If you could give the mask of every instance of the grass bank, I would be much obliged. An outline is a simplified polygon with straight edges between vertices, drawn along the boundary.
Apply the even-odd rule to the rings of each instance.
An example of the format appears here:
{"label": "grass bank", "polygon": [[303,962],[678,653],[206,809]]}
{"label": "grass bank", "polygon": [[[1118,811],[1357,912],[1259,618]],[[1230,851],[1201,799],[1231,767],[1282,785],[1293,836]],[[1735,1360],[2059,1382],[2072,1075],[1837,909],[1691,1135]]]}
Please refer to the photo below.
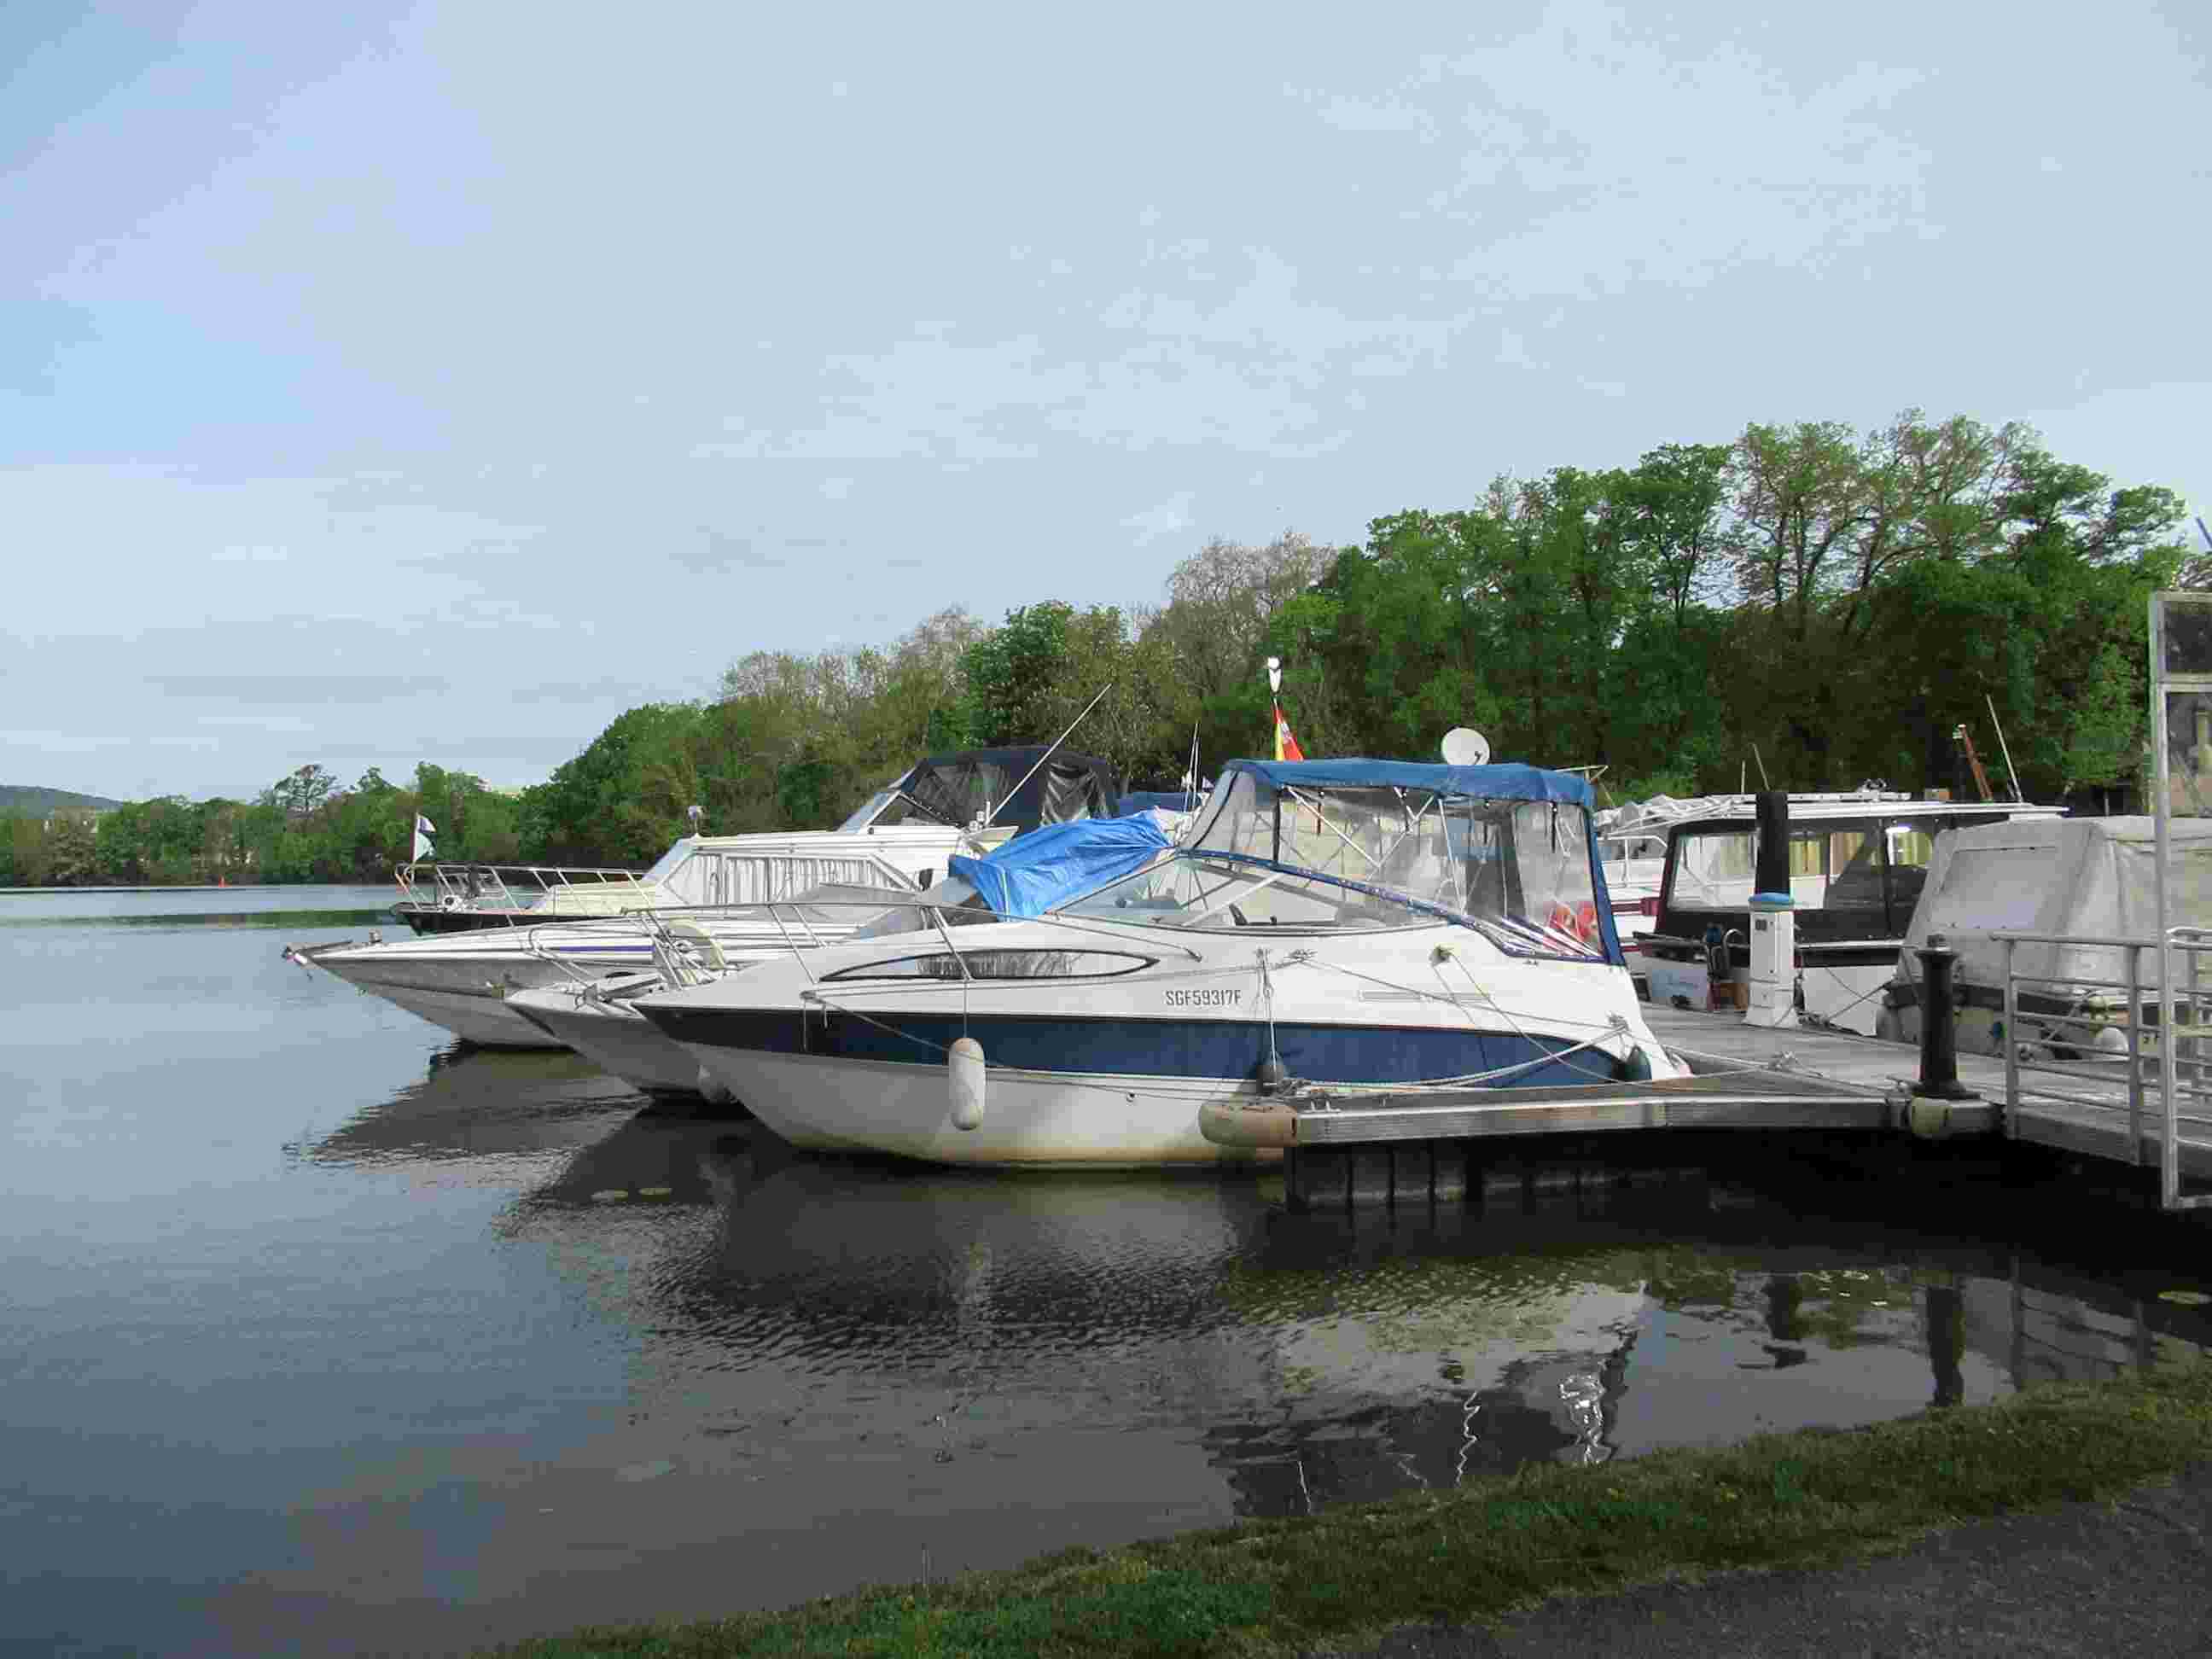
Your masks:
{"label": "grass bank", "polygon": [[1609,1591],[1657,1578],[1731,1569],[1820,1565],[1899,1548],[1934,1527],[2072,1500],[2106,1498],[2212,1455],[2212,1365],[2198,1364],[2102,1385],[2044,1385],[1991,1406],[1935,1412],[1862,1430],[1766,1435],[1724,1449],[1670,1451],[1597,1468],[1546,1466],[1451,1492],[1423,1492],[1298,1519],[1256,1522],[1106,1552],[1068,1551],[1008,1571],[858,1592],[788,1609],[696,1624],[588,1630],[498,1650],[515,1659],[748,1655],[990,1656],[1277,1655],[1358,1644],[1402,1622],[1480,1622],[1553,1596]]}

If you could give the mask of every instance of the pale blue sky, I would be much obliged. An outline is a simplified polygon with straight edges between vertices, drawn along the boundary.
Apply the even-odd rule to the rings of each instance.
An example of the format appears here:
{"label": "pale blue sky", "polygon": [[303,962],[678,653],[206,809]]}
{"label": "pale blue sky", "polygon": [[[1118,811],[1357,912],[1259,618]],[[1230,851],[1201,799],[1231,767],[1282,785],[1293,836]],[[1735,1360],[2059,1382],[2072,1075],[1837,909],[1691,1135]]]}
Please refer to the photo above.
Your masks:
{"label": "pale blue sky", "polygon": [[732,4],[25,4],[0,7],[0,506],[11,570],[0,618],[0,779],[115,794],[251,793],[304,762],[398,774],[426,757],[509,784],[537,781],[636,701],[702,696],[743,652],[886,641],[944,605],[1156,601],[1169,569],[1212,535],[1354,541],[1379,514],[1469,504],[1495,472],[1621,464],[1667,441],[1725,441],[1751,419],[1883,422],[1905,406],[2034,422],[2061,456],[2212,503],[2204,304],[2212,10],[2200,4],[1793,7],[1771,22],[1723,5],[805,9]]}

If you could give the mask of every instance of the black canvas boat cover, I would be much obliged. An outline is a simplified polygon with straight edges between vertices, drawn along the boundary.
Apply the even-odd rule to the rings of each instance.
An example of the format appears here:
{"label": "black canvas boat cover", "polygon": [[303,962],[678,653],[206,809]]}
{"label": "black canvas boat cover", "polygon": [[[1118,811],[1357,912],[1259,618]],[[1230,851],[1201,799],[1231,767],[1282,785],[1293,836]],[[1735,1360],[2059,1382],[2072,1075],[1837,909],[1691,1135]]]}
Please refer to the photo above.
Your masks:
{"label": "black canvas boat cover", "polygon": [[1120,780],[1109,763],[1095,757],[1060,750],[1041,768],[1036,763],[1049,752],[1047,744],[959,751],[923,759],[898,787],[929,814],[963,828],[981,814],[992,811],[991,826],[1025,830],[1047,823],[1115,816],[1121,796]]}

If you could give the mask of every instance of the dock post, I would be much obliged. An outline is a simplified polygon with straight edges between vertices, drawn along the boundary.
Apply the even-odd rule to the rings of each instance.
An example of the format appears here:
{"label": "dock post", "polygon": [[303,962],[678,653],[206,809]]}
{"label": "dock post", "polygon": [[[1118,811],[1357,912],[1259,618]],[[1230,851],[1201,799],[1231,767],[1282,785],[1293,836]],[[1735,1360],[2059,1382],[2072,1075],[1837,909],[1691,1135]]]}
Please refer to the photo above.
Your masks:
{"label": "dock post", "polygon": [[1757,801],[1758,830],[1754,892],[1749,896],[1749,965],[1747,1024],[1776,1030],[1796,1027],[1796,956],[1794,924],[1794,902],[1790,880],[1789,797],[1785,791],[1762,792]]}
{"label": "dock post", "polygon": [[1958,953],[1948,947],[1944,934],[1930,934],[1928,945],[1914,951],[1922,965],[1924,1002],[1922,1022],[1920,1074],[1911,1091],[1917,1096],[1943,1100],[1979,1099],[1978,1093],[1961,1085],[1958,1079],[1956,1040],[1956,1007],[1954,993],[1954,975]]}

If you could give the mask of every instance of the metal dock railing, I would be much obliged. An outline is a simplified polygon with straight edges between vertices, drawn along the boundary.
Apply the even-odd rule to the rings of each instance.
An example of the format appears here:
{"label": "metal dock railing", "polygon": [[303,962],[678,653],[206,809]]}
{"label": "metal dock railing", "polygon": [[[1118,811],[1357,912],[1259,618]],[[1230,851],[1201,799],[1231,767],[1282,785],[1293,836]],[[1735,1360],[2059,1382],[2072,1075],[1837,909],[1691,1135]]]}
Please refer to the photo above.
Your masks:
{"label": "metal dock railing", "polygon": [[[2169,992],[2146,983],[2144,952],[2158,951],[2159,942],[2000,933],[2007,951],[2002,1057],[1956,1054],[1949,951],[1936,940],[1925,953],[1928,1002],[1942,1016],[1924,1021],[1922,1048],[1807,1025],[1779,1030],[1749,1024],[1740,1015],[1646,1006],[1640,1012],[1654,1037],[1692,1068],[1689,1078],[1561,1087],[1349,1090],[1316,1085],[1284,1097],[1244,1098],[1202,1109],[1200,1130],[1217,1144],[1313,1152],[1458,1146],[1466,1158],[1506,1138],[1685,1127],[1774,1131],[1897,1130],[1934,1139],[1987,1134],[2158,1170],[2160,1203],[2170,1211],[2212,1207],[2212,1193],[2184,1187],[2212,1181],[2212,987],[2198,966],[2212,948],[2212,930],[2181,929],[2167,943],[2184,969]],[[2111,981],[2032,976],[2018,972],[2014,945],[2054,943],[2115,947],[2125,953],[2126,977]],[[2062,1012],[2021,1013],[2022,990]]]}
{"label": "metal dock railing", "polygon": [[[2212,929],[2177,927],[2164,940],[2165,963],[2154,985],[2146,987],[2144,953],[2161,951],[2160,939],[2002,932],[1988,936],[2004,945],[2003,1083],[2007,1136],[2159,1170],[2161,1205],[2169,1209],[2212,1208],[2212,1194],[2184,1193],[2184,1180],[2212,1172],[2212,1088],[2206,1082],[2209,1061],[2202,1045],[2212,1038],[2212,991],[2203,983],[2203,957],[2212,950]],[[2089,947],[2124,952],[2125,976],[2118,980],[2021,974],[2016,949],[2024,944]],[[2021,1012],[2022,988],[2065,1004],[2065,1012]],[[2155,1075],[2147,1076],[2146,1043],[2155,1043]],[[2071,1087],[2054,1087],[2042,1079],[2069,1079]],[[2185,982],[2175,984],[2175,968],[2185,968]],[[2022,1019],[2042,1029],[2028,1037]]]}

